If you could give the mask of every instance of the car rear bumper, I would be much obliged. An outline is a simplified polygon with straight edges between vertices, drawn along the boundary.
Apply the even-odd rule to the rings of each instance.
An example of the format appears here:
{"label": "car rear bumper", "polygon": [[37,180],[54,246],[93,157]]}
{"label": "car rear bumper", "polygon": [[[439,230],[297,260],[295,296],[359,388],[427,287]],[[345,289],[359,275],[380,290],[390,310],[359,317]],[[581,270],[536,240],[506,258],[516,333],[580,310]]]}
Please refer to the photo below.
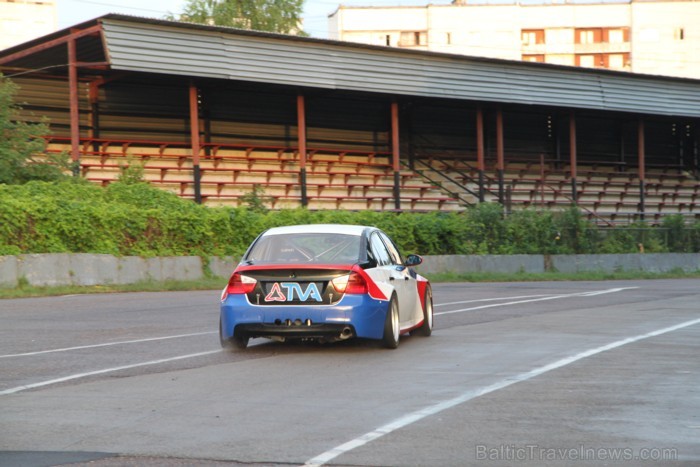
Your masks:
{"label": "car rear bumper", "polygon": [[325,338],[354,337],[377,339],[382,339],[385,318],[388,307],[388,301],[374,299],[367,295],[345,295],[339,303],[332,305],[252,305],[244,295],[229,295],[221,306],[222,337],[230,340],[235,330],[251,337]]}

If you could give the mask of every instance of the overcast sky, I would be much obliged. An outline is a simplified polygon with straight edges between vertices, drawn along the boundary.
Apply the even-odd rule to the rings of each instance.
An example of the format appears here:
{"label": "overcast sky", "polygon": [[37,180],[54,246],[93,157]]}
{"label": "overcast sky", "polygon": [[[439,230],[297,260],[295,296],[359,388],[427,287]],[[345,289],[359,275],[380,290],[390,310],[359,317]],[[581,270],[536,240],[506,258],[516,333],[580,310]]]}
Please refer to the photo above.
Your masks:
{"label": "overcast sky", "polygon": [[[187,0],[152,0],[148,1],[140,0],[56,0],[58,16],[58,25],[60,29],[109,13],[118,13],[155,18],[161,18],[169,12],[179,15]],[[327,38],[327,16],[335,11],[341,3],[347,6],[353,5],[368,6],[425,5],[429,3],[438,4],[450,4],[451,0],[305,0],[304,17],[304,30],[314,37]]]}

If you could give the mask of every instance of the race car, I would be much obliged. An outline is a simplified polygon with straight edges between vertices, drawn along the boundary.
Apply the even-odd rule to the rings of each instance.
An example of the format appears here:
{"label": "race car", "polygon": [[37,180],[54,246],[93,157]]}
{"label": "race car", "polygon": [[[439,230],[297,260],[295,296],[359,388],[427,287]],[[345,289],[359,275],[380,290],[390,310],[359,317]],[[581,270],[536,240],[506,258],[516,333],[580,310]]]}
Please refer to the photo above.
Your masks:
{"label": "race car", "polygon": [[393,241],[382,231],[374,227],[330,224],[326,225],[304,225],[270,228],[255,239],[233,272],[221,296],[219,332],[222,348],[245,349],[250,339],[260,337],[281,341],[298,339],[332,342],[356,338],[377,339],[387,348],[397,348],[401,334],[431,336],[433,324],[432,290],[429,281],[411,269],[423,262],[420,256],[411,254],[404,259]]}

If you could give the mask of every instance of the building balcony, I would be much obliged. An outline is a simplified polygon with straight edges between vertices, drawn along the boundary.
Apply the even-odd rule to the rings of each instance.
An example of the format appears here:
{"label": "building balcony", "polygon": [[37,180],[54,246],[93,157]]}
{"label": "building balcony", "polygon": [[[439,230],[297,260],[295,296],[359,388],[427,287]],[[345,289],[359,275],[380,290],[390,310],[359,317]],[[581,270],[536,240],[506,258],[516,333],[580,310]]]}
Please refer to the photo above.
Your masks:
{"label": "building balcony", "polygon": [[631,43],[627,42],[628,43],[604,43],[582,44],[574,44],[574,52],[577,54],[612,54],[631,53]]}
{"label": "building balcony", "polygon": [[625,43],[604,43],[582,44],[563,43],[559,44],[554,43],[550,44],[545,44],[523,45],[521,49],[522,54],[533,55],[573,54],[604,54],[631,53],[631,43],[627,42]]}

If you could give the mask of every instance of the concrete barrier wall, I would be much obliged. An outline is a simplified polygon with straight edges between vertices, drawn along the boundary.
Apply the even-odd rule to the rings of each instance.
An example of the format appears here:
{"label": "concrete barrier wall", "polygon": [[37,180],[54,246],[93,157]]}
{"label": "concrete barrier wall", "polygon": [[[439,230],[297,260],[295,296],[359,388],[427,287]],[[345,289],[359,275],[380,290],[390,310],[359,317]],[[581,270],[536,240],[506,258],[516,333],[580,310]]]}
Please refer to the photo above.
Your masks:
{"label": "concrete barrier wall", "polygon": [[450,272],[456,273],[475,272],[491,272],[514,273],[522,272],[535,273],[541,273],[545,272],[544,263],[544,256],[540,255],[438,255],[434,256],[424,256],[424,263],[415,269],[423,274]]}
{"label": "concrete barrier wall", "polygon": [[502,255],[465,256],[460,255],[428,256],[424,257],[424,263],[416,269],[420,272],[426,274],[448,272],[456,273],[475,272],[494,272],[511,273],[524,272],[529,273],[558,272],[566,273],[589,272],[611,272],[628,271],[669,272],[675,270],[690,272],[700,271],[700,253],[692,254],[668,253],[670,254],[611,254],[589,255]]}
{"label": "concrete barrier wall", "polygon": [[[16,287],[21,280],[33,286],[46,286],[77,285],[81,286],[136,283],[141,281],[192,280],[201,279],[204,275],[204,263],[200,257],[164,257],[152,258],[130,257],[116,257],[111,255],[91,254],[30,254],[32,255],[0,256],[0,287]],[[230,260],[229,274],[236,261]],[[223,271],[223,266],[217,266]],[[223,264],[224,259],[218,262]]]}
{"label": "concrete barrier wall", "polygon": [[700,254],[667,253],[669,254],[624,254],[614,255],[610,254],[598,255],[551,255],[551,262],[552,270],[565,273],[572,273],[588,271],[603,271],[607,272],[628,271],[665,272],[680,270],[687,272],[692,272],[700,270]]}
{"label": "concrete barrier wall", "polygon": [[[205,262],[199,257],[165,257],[157,258],[123,257],[95,254],[33,254],[13,256],[0,256],[0,287],[11,288],[22,282],[35,286],[130,284],[143,281],[194,280],[203,278],[205,267],[217,277],[228,278],[237,262],[235,258],[212,258]],[[424,263],[416,269],[423,274],[450,272],[459,274],[468,272],[537,273],[552,271],[571,273],[590,271],[614,272],[630,271],[666,272],[677,270],[689,272],[700,271],[700,254],[623,254],[617,255],[489,255],[477,256],[455,255],[425,256]]]}

